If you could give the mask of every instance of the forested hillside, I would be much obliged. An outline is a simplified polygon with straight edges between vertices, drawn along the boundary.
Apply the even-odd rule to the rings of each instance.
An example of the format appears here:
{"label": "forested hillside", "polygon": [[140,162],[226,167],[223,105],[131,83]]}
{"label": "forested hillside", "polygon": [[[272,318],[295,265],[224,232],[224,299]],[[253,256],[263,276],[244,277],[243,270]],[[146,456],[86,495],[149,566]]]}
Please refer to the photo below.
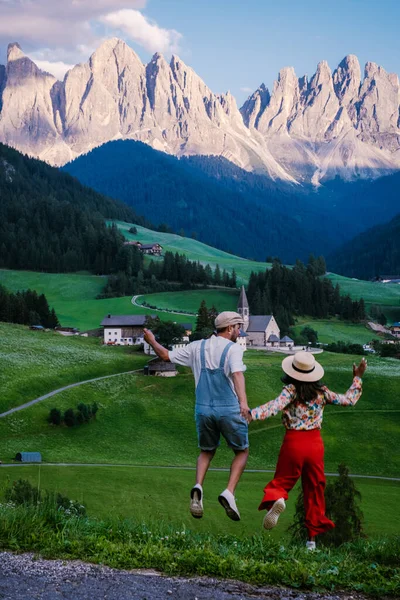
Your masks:
{"label": "forested hillside", "polygon": [[268,178],[250,174],[222,159],[208,157],[176,158],[157,151],[142,143],[130,141],[117,141],[108,143],[66,165],[65,169],[84,183],[105,194],[124,201],[157,224],[166,223],[177,232],[181,231],[217,248],[248,258],[263,260],[269,255],[279,256],[284,262],[293,262],[298,258],[307,259],[310,253],[321,254],[333,249],[340,239],[343,227],[335,226],[335,233],[320,228],[321,209],[315,207],[315,200],[300,190],[301,202],[294,187],[278,185]]}
{"label": "forested hillside", "polygon": [[388,223],[374,227],[359,235],[343,246],[336,252],[329,257],[328,264],[329,269],[343,275],[364,279],[368,279],[384,275],[400,275],[400,213]]}
{"label": "forested hillside", "polygon": [[112,271],[124,238],[115,227],[110,228],[105,225],[105,218],[124,220],[149,225],[148,221],[137,216],[133,209],[122,203],[105,197],[84,186],[71,176],[38,160],[31,159],[0,143],[0,267],[17,269],[40,270],[51,272],[69,272],[83,270],[105,273]]}

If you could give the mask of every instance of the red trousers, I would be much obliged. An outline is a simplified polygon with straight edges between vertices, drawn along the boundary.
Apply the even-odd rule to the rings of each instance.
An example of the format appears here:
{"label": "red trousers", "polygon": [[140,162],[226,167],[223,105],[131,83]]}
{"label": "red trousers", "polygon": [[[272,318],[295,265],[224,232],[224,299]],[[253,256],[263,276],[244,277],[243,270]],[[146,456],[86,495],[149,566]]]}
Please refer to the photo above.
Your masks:
{"label": "red trousers", "polygon": [[326,482],[324,472],[324,447],[319,428],[307,431],[287,430],[281,448],[274,478],[264,489],[264,496],[258,510],[270,509],[273,503],[280,498],[287,499],[289,492],[293,487],[301,476],[304,496],[305,522],[310,537],[320,534],[335,527],[334,523],[325,516],[325,500],[324,493]]}

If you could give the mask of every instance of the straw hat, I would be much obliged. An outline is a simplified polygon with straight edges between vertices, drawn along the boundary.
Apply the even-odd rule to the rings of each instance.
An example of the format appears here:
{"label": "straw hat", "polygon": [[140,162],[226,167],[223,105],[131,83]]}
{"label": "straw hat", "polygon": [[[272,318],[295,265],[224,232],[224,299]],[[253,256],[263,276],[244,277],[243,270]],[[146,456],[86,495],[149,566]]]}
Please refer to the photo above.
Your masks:
{"label": "straw hat", "polygon": [[317,382],[324,376],[324,369],[315,359],[312,353],[302,351],[295,354],[296,355],[286,357],[282,362],[282,368],[284,372],[295,380],[307,382]]}

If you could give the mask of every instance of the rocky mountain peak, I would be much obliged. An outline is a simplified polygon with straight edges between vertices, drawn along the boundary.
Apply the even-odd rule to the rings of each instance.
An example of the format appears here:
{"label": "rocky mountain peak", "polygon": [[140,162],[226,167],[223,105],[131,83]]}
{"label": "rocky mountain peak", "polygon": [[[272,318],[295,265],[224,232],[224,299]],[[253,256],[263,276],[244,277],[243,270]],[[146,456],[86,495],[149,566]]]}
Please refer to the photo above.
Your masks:
{"label": "rocky mountain peak", "polygon": [[160,150],[174,154],[210,154],[223,156],[245,169],[263,170],[271,176],[292,182],[306,180],[316,184],[328,177],[376,176],[400,167],[400,140],[399,117],[400,89],[398,77],[372,62],[366,64],[363,82],[357,56],[347,55],[332,73],[327,61],[321,61],[309,82],[306,76],[298,78],[292,66],[281,69],[271,93],[263,83],[249,97],[239,111],[232,93],[214,94],[195,71],[174,54],[169,62],[157,52],[146,66],[124,41],[113,38],[104,41],[87,62],[73,67],[62,82],[43,72],[25,55],[17,43],[9,45],[7,69],[0,66],[0,140],[30,154],[59,165],[112,139],[131,139],[143,141]]}
{"label": "rocky mountain peak", "polygon": [[25,55],[22,50],[20,45],[16,42],[9,44],[7,50],[7,61],[9,62],[20,59],[25,57]]}

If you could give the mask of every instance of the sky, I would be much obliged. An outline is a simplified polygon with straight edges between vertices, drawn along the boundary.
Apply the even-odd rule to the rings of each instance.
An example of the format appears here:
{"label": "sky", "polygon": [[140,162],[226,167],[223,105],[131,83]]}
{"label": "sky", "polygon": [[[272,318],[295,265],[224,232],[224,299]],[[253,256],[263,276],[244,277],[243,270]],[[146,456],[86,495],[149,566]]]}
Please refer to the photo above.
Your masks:
{"label": "sky", "polygon": [[306,74],[311,77],[320,61],[327,60],[332,71],[347,54],[357,55],[363,68],[367,61],[376,62],[388,71],[400,74],[400,37],[397,32],[400,19],[400,0],[145,0],[0,0],[0,64],[6,64],[7,43],[18,42],[24,52],[42,68],[62,78],[67,69],[79,62],[85,62],[105,38],[118,37],[126,41],[146,64],[155,52],[161,52],[167,59],[174,53],[192,67],[211,89],[215,93],[232,92],[240,107],[248,96],[262,83],[271,89],[280,69],[292,65],[299,77]]}

